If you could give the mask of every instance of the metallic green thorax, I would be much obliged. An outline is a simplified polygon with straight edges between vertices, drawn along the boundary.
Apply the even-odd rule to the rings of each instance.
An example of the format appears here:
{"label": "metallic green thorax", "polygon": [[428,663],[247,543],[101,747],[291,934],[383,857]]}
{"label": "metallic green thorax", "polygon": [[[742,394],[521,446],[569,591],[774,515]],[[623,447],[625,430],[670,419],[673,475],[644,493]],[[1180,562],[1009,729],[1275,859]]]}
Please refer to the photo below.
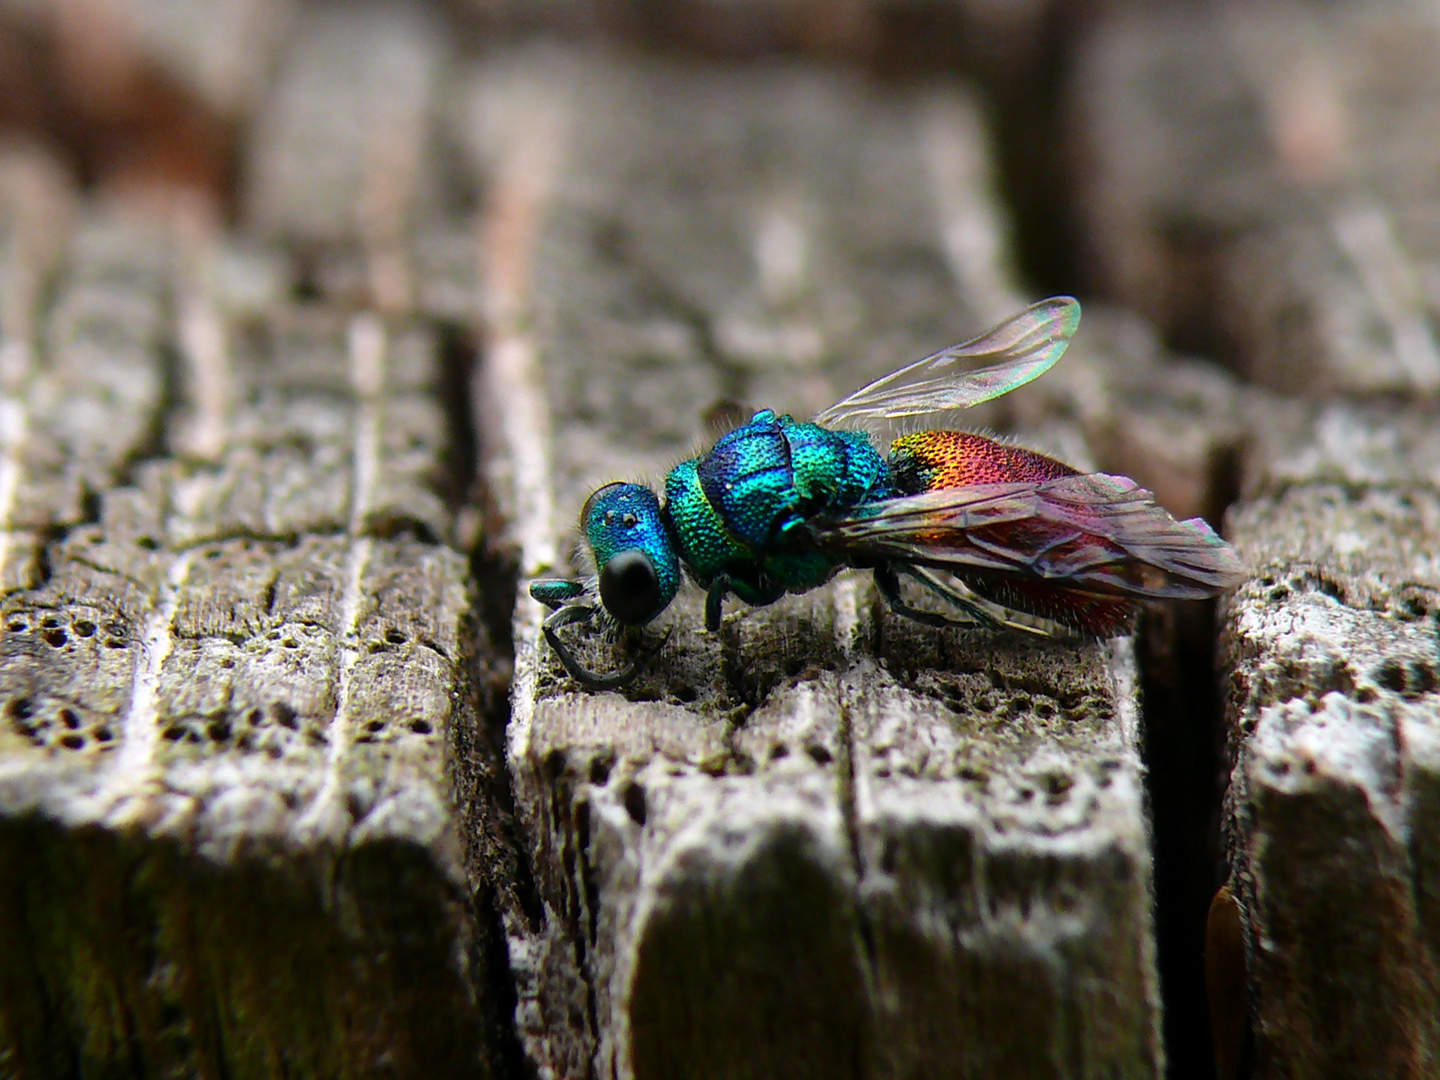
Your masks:
{"label": "metallic green thorax", "polygon": [[688,571],[704,587],[724,574],[733,592],[748,604],[766,604],[788,591],[801,592],[825,582],[839,566],[836,560],[807,548],[805,522],[818,514],[859,505],[890,493],[889,468],[864,433],[835,431],[762,410],[747,424],[725,435],[702,457],[681,463],[667,476],[663,513]]}

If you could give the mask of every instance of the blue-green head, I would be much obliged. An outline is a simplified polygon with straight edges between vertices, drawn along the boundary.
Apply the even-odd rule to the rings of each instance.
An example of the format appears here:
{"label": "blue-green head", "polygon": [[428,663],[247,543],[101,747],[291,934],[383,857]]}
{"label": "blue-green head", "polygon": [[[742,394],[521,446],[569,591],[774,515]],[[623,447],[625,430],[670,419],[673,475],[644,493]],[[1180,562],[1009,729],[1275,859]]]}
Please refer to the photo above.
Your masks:
{"label": "blue-green head", "polygon": [[586,502],[581,515],[581,525],[596,562],[600,599],[607,613],[623,625],[642,626],[660,614],[674,598],[680,583],[680,564],[656,494],[645,486],[615,482],[597,489]]}

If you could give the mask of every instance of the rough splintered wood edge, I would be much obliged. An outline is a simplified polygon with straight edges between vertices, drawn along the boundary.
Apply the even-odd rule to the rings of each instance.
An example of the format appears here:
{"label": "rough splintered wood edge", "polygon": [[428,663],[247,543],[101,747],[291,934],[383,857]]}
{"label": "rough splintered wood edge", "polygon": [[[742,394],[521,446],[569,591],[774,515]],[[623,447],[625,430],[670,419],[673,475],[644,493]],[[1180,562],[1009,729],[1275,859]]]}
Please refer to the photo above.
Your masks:
{"label": "rough splintered wood edge", "polygon": [[[1128,647],[1012,653],[988,635],[937,643],[881,614],[869,586],[847,576],[829,588],[728,618],[720,636],[699,633],[698,599],[683,596],[667,624],[674,631],[634,699],[574,692],[538,646],[539,610],[522,594],[515,625],[517,662],[508,750],[515,795],[546,913],[541,933],[511,929],[523,1039],[542,1076],[594,1070],[626,1076],[882,1073],[891,1068],[1005,1068],[1016,1061],[1048,1070],[1154,1076],[1163,1068],[1150,916],[1148,837],[1137,747],[1133,656]],[[545,366],[571,351],[544,336],[556,316],[535,319],[534,275],[556,289],[555,245],[575,241],[546,232],[559,204],[573,228],[565,155],[584,154],[582,132],[609,121],[605,104],[622,84],[647,78],[545,55],[543,82],[525,77],[523,61],[491,69],[478,113],[478,158],[489,181],[486,366],[473,394],[491,440],[491,468],[528,576],[557,569],[555,451]],[[965,663],[995,712],[971,732],[995,777],[992,785],[959,779],[962,712],[969,693],[914,657]],[[953,1038],[954,1016],[925,998],[936,970],[959,982],[983,973],[996,995],[958,994],[972,1040]],[[993,296],[1009,291],[984,245],[944,245],[937,229],[928,242],[948,255],[956,278],[990,276]],[[899,710],[909,726],[896,775],[873,763],[863,734]],[[969,212],[972,226],[993,231],[996,213],[976,186],[947,191],[929,191],[943,215]],[[899,883],[934,899],[922,911],[893,903],[896,843],[909,852]],[[701,92],[673,69],[641,97],[728,93],[718,82]],[[964,842],[956,830],[971,834],[976,879],[957,880],[946,856]],[[584,163],[584,204],[604,215],[603,172]],[[569,320],[585,320],[585,282],[559,289]],[[879,645],[887,663],[906,669],[910,686],[865,663]],[[924,111],[908,114],[920,145],[946,146],[924,123]],[[1051,741],[1069,721],[1092,728],[1069,743]],[[947,127],[942,110],[939,133],[964,142],[980,129]],[[874,973],[884,971],[893,991],[871,997]],[[953,748],[930,761],[926,746],[939,739]],[[504,130],[505,118],[524,115],[525,131]],[[803,100],[825,101],[822,78]],[[720,291],[743,296],[752,286],[740,281]]]}
{"label": "rough splintered wood edge", "polygon": [[1314,396],[1341,393],[1433,394],[1440,390],[1440,348],[1426,319],[1439,301],[1423,267],[1440,246],[1427,203],[1412,177],[1433,175],[1433,111],[1436,28],[1429,16],[1398,3],[1331,7],[1297,4],[1230,5],[1201,8],[1115,8],[1102,19],[1081,52],[1070,92],[1083,171],[1081,203],[1093,249],[1090,258],[1113,294],[1145,311],[1170,333],[1229,353],[1254,381],[1278,390]]}
{"label": "rough splintered wood edge", "polygon": [[1233,536],[1254,574],[1226,604],[1222,661],[1233,766],[1226,818],[1234,892],[1245,932],[1256,1077],[1429,1076],[1440,1047],[1440,928],[1435,853],[1440,677],[1440,490],[1434,481],[1434,417],[1422,411],[1333,405],[1314,410],[1307,423],[1275,436],[1251,467],[1250,497],[1229,519]]}
{"label": "rough splintered wood edge", "polygon": [[[361,317],[270,318],[249,330],[277,354],[256,365],[203,283],[218,253],[203,243],[162,263],[187,270],[172,281],[139,248],[133,272],[108,241],[86,248],[105,270],[100,283],[80,254],[76,278],[93,308],[133,317],[135,279],[175,296],[180,315],[178,418],[189,421],[188,460],[127,461],[136,485],[102,492],[99,522],[63,530],[49,550],[49,576],[32,591],[7,595],[0,866],[0,1043],[27,1076],[74,1059],[95,1070],[138,1061],[146,1070],[235,1075],[491,1075],[509,1010],[488,978],[496,959],[464,870],[451,789],[463,779],[475,719],[475,635],[467,558],[441,544],[405,535],[450,534],[444,502],[416,496],[443,476],[445,421],[432,400],[445,384],[435,334]],[[68,378],[84,395],[86,366],[42,352],[27,389]],[[85,354],[87,327],[114,347],[113,323],[81,320],[59,346]],[[326,461],[349,461],[337,488]],[[159,397],[130,394],[135,408],[157,407]],[[21,452],[13,464],[23,478],[34,463]],[[308,462],[292,455],[295,444],[313,447]]]}

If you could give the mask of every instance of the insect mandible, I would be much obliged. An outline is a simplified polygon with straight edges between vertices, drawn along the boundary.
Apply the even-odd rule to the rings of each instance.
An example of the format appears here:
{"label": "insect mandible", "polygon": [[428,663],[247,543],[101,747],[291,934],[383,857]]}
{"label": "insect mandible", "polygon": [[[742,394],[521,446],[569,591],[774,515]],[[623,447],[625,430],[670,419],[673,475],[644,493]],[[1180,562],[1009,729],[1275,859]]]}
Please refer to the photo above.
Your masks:
{"label": "insect mandible", "polygon": [[[552,610],[541,628],[569,676],[589,689],[619,689],[636,675],[635,659],[610,675],[588,670],[560,637],[561,626],[594,622],[627,631],[632,640],[671,603],[686,576],[706,591],[706,629],[717,631],[728,594],[756,607],[821,585],[843,567],[870,568],[882,596],[897,613],[926,624],[983,626],[1046,636],[1106,637],[1127,631],[1144,599],[1200,599],[1216,595],[1243,577],[1238,554],[1200,518],[1178,522],[1135,482],[1123,476],[1080,472],[1054,458],[976,433],[932,428],[900,436],[881,454],[869,429],[894,421],[964,408],[999,397],[1045,373],[1063,354],[1080,321],[1080,305],[1069,296],[1043,300],[975,339],[948,348],[882,377],[803,423],[766,409],[666,475],[663,497],[644,485],[615,482],[596,489],[584,504],[580,524],[597,572],[591,579],[536,579],[529,595]],[[916,607],[903,596],[901,579],[909,579],[943,601],[949,615]]]}

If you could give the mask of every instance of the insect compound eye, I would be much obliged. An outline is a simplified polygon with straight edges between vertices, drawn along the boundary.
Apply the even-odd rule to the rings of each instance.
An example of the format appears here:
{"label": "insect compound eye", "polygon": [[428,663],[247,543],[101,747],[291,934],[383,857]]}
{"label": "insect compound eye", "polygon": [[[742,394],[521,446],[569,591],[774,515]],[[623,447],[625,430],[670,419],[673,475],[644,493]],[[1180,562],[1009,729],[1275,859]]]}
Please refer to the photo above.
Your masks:
{"label": "insect compound eye", "polygon": [[652,619],[661,605],[661,587],[653,561],[643,552],[633,548],[617,553],[606,562],[599,574],[599,590],[602,602],[607,612],[622,624],[641,625]]}

